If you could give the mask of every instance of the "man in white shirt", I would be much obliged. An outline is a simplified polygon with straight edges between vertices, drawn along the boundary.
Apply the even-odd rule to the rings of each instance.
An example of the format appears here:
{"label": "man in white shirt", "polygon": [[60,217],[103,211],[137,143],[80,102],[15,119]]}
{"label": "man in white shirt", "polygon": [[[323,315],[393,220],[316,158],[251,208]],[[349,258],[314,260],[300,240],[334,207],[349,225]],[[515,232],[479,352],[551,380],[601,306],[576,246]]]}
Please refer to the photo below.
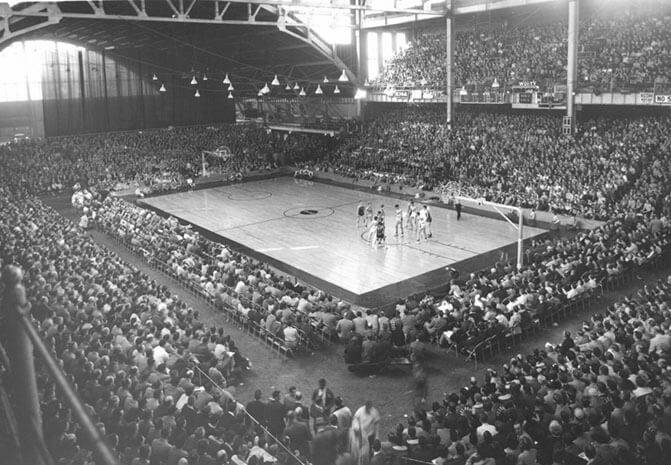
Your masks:
{"label": "man in white shirt", "polygon": [[292,325],[294,324],[290,324],[285,327],[283,331],[285,343],[286,346],[291,349],[295,349],[298,344],[298,330]]}
{"label": "man in white shirt", "polygon": [[161,340],[157,346],[153,348],[153,358],[157,367],[162,364],[166,364],[169,358],[169,355],[165,348],[166,343],[165,339],[161,339]]}
{"label": "man in white shirt", "polygon": [[486,414],[482,413],[480,416],[481,425],[477,427],[476,432],[477,436],[478,444],[482,443],[484,439],[484,433],[489,432],[494,437],[498,432],[495,426],[488,423]]}

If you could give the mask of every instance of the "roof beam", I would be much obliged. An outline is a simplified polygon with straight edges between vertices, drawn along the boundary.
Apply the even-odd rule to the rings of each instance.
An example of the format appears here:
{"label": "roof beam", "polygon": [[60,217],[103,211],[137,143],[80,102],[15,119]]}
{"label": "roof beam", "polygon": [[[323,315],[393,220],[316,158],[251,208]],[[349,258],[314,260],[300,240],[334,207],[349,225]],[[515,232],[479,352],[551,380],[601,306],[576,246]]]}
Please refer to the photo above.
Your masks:
{"label": "roof beam", "polygon": [[289,12],[293,9],[298,9],[303,10],[307,9],[314,10],[338,10],[380,12],[409,14],[416,15],[425,15],[438,17],[446,15],[446,10],[428,10],[413,8],[402,8],[396,7],[396,2],[391,0],[384,2],[391,6],[381,6],[378,1],[375,5],[355,5],[330,1],[325,1],[318,3],[308,0],[226,0],[231,3],[248,4],[253,4],[265,6],[272,6],[286,8]]}
{"label": "roof beam", "polygon": [[[441,10],[444,17],[448,14],[455,16],[513,8],[546,3],[557,1],[558,0],[481,0],[478,2],[462,2],[458,0],[453,0],[451,10]],[[388,12],[376,12],[365,16],[362,26],[365,29],[379,28],[427,20],[435,18],[427,15],[421,15],[406,13],[394,13]],[[460,3],[467,3],[461,6]]]}

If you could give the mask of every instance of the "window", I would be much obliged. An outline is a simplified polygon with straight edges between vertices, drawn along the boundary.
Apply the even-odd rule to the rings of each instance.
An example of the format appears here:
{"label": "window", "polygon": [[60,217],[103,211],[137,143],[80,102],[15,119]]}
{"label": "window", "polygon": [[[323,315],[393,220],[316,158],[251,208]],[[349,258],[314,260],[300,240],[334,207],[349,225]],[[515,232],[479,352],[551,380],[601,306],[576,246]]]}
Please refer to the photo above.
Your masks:
{"label": "window", "polygon": [[396,34],[396,53],[397,53],[406,49],[408,45],[407,43],[406,36],[405,32],[399,32],[397,33]]}
{"label": "window", "polygon": [[24,42],[16,42],[3,49],[0,54],[0,102],[35,100],[42,100],[42,82],[45,63],[53,62],[59,51],[77,50],[80,48],[70,44],[48,41],[26,41]]}
{"label": "window", "polygon": [[[312,3],[316,8],[303,8],[295,6],[286,5],[286,10],[294,13],[297,18],[309,25],[315,33],[330,44],[342,44],[346,45],[351,43],[351,17],[348,9],[338,8],[329,8],[332,0],[327,1],[323,0],[303,0],[304,3]],[[349,0],[336,0],[334,4],[349,5]]]}
{"label": "window", "polygon": [[393,45],[393,34],[390,32],[383,32],[382,35],[381,47],[382,49],[382,59],[383,63],[385,63],[394,56],[395,52]]}
{"label": "window", "polygon": [[368,78],[372,80],[376,79],[379,73],[378,50],[378,34],[374,32],[368,32],[367,35],[367,64]]}

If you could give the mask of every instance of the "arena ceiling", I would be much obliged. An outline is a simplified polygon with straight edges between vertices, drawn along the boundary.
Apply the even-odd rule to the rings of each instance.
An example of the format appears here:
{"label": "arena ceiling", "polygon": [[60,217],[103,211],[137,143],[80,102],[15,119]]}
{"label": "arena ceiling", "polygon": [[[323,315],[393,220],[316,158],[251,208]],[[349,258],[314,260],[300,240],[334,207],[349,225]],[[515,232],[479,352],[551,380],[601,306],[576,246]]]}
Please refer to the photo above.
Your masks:
{"label": "arena ceiling", "polygon": [[[141,51],[155,61],[157,68],[169,68],[185,74],[192,72],[233,73],[250,82],[269,81],[276,73],[285,81],[317,82],[327,76],[336,80],[344,70],[350,81],[357,82],[355,46],[335,46],[325,41],[311,25],[302,21],[296,13],[303,9],[329,10],[351,17],[350,30],[353,38],[356,22],[361,21],[362,13],[374,10],[354,0],[282,0],[88,0],[67,2],[24,2],[0,5],[0,49],[15,40],[53,40],[67,42],[96,50],[107,50],[110,54],[133,56]],[[421,14],[422,10],[396,8],[392,5],[375,11],[406,12]]]}
{"label": "arena ceiling", "polygon": [[[546,0],[410,0],[88,0],[59,2],[24,2],[0,3],[0,49],[17,40],[53,40],[67,42],[96,50],[105,50],[114,55],[135,56],[141,51],[152,58],[148,65],[187,75],[192,72],[235,73],[244,81],[256,84],[269,80],[277,73],[282,81],[320,82],[325,75],[332,79],[338,77],[344,70],[351,82],[358,83],[355,29],[396,24],[400,22],[445,17],[449,8],[455,14],[542,2]],[[347,15],[352,19],[349,25],[352,45],[336,46],[324,40],[318,29],[301,19],[300,12]]]}

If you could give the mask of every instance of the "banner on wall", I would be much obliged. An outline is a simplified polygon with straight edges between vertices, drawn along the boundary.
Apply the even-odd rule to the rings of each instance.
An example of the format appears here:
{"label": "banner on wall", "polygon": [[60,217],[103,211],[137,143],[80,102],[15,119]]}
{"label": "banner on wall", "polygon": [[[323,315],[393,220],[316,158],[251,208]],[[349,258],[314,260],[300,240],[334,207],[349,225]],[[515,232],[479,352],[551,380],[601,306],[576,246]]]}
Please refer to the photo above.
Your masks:
{"label": "banner on wall", "polygon": [[667,105],[671,105],[671,94],[656,94],[655,97],[655,102],[656,104]]}
{"label": "banner on wall", "polygon": [[533,94],[529,92],[519,93],[519,103],[524,104],[532,104]]}
{"label": "banner on wall", "polygon": [[654,93],[650,92],[642,92],[640,93],[639,94],[639,103],[649,105],[654,103]]}

